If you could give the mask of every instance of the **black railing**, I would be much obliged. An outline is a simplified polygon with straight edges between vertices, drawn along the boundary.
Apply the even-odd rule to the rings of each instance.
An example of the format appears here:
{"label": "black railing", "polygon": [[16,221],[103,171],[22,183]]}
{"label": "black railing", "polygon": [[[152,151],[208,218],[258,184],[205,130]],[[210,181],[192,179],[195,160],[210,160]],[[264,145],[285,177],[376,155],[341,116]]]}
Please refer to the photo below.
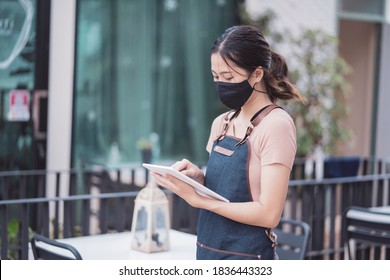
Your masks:
{"label": "black railing", "polygon": [[[35,205],[40,205],[41,215],[36,218],[43,223],[33,232],[38,232],[46,236],[51,236],[55,238],[62,238],[86,235],[91,235],[88,231],[90,219],[89,210],[90,200],[97,200],[103,201],[111,199],[117,199],[122,200],[128,198],[134,198],[138,192],[122,192],[118,193],[109,193],[93,195],[76,195],[63,197],[43,198],[16,199],[14,200],[0,201],[1,233],[1,259],[28,259],[28,242],[31,236],[31,230],[29,217],[31,213],[31,207]],[[10,242],[8,231],[9,224],[8,213],[8,206],[17,206],[19,211],[18,216],[18,229],[16,242]],[[77,219],[73,213],[75,204],[81,202],[83,211],[81,217],[82,221],[80,226],[76,223]],[[58,209],[55,210],[55,218],[50,219],[50,204],[54,204],[63,210],[62,222],[59,218]],[[49,234],[50,226],[49,219],[54,228],[54,234]]]}
{"label": "black railing", "polygon": [[96,169],[49,171],[44,170],[30,171],[18,171],[0,172],[0,203],[1,259],[14,258],[24,260],[27,256],[27,246],[29,238],[29,232],[36,232],[54,238],[58,238],[105,233],[111,230],[123,231],[131,228],[133,206],[135,197],[138,192],[147,182],[145,170],[141,170],[141,185],[135,185],[135,169],[128,174],[127,183],[123,183],[121,170],[108,170],[100,168]]}
{"label": "black railing", "polygon": [[290,182],[288,196],[284,211],[283,216],[304,221],[310,225],[312,233],[307,256],[311,259],[344,259],[344,252],[345,234],[343,217],[347,208],[351,206],[373,207],[390,205],[390,174],[379,174],[354,177],[337,178],[318,180],[296,180]]}
{"label": "black railing", "polygon": [[[27,171],[0,172],[0,199],[1,259],[28,259],[28,243],[30,235],[35,232],[54,238],[61,238],[119,231],[130,230],[134,205],[134,199],[141,187],[145,186],[148,180],[146,171],[140,167],[126,170],[110,170],[103,168],[97,170]],[[344,233],[343,216],[345,209],[353,205],[366,207],[390,205],[390,176],[387,161],[361,160],[358,176],[317,180],[291,180],[286,204],[283,216],[305,221],[311,226],[312,232],[307,258],[312,259],[344,259]],[[168,192],[172,206],[172,228],[196,234],[196,224],[198,211],[173,194]],[[297,170],[304,167],[297,164],[293,167]]]}
{"label": "black railing", "polygon": [[[331,178],[350,177],[368,175],[385,174],[390,173],[390,159],[386,159],[370,157],[369,158],[359,157],[329,157],[324,159],[323,168],[324,168],[323,177],[326,178]],[[307,175],[305,171],[305,167],[308,163],[306,158],[296,158],[291,173],[290,180],[311,179],[316,179],[316,161],[312,159],[312,170]]]}

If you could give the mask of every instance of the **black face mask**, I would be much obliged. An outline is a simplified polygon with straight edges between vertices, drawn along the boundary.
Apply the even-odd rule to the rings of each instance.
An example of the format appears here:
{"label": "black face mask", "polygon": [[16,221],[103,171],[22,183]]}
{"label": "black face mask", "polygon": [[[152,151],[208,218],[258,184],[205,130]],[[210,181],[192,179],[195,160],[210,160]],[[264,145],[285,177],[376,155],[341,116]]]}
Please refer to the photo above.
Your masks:
{"label": "black face mask", "polygon": [[215,82],[214,83],[220,99],[223,104],[228,107],[232,109],[239,109],[244,105],[251,95],[253,91],[253,89],[247,80],[242,81],[244,82],[237,83]]}

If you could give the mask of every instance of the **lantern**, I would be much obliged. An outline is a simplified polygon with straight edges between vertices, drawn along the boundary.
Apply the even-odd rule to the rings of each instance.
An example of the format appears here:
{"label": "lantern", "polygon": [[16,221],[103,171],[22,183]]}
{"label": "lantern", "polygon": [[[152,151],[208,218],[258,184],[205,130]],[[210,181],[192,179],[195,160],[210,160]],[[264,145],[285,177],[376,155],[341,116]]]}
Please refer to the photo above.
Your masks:
{"label": "lantern", "polygon": [[167,251],[169,248],[169,231],[170,227],[169,214],[168,200],[164,192],[159,188],[154,180],[151,180],[139,193],[136,198],[135,201],[132,224],[132,243],[131,245],[132,249],[149,253],[163,251]]}

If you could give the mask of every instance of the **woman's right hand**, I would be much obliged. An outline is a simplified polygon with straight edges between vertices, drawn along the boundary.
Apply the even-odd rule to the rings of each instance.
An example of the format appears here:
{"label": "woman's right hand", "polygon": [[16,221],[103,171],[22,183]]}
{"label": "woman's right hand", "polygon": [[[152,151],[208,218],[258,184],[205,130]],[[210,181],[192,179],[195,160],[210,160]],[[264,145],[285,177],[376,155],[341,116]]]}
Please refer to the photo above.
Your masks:
{"label": "woman's right hand", "polygon": [[197,166],[186,159],[182,159],[184,160],[179,161],[172,165],[172,169],[173,168],[178,171],[191,178],[203,185],[204,183],[204,174],[202,170],[197,167]]}

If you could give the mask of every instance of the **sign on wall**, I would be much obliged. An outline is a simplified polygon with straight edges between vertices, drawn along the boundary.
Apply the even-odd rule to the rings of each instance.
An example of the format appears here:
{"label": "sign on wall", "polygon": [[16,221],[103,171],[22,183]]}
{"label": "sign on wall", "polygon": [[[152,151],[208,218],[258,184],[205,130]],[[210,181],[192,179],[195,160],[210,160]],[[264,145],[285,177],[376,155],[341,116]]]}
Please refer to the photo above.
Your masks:
{"label": "sign on wall", "polygon": [[30,92],[27,90],[11,90],[9,94],[9,103],[8,120],[11,121],[28,121],[30,118],[29,104],[30,98]]}

